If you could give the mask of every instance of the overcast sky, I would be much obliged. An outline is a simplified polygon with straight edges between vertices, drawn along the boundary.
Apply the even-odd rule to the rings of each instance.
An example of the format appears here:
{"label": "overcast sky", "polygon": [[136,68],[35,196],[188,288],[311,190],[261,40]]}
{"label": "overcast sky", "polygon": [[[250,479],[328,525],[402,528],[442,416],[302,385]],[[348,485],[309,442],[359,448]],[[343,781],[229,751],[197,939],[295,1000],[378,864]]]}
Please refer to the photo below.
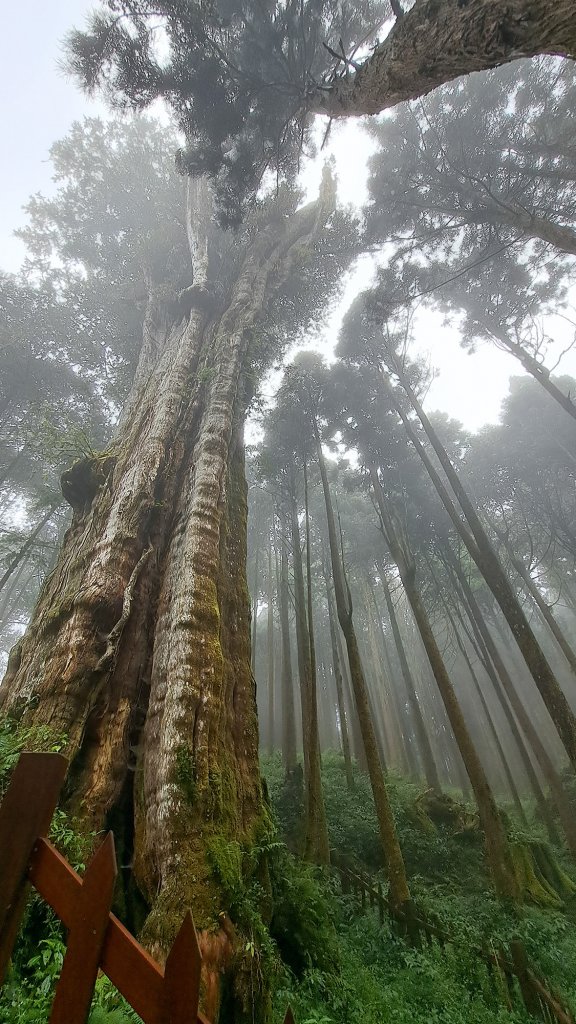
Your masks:
{"label": "overcast sky", "polygon": [[[82,27],[86,13],[93,5],[80,0],[29,0],[25,3],[7,5],[3,13],[0,40],[1,134],[3,149],[0,165],[0,268],[16,272],[22,259],[24,247],[13,236],[13,230],[24,222],[23,206],[31,194],[52,189],[49,149],[52,142],[64,135],[75,119],[101,112],[102,107],[86,98],[60,69],[63,35],[73,26]],[[439,317],[428,314],[419,327],[418,348],[439,371],[427,398],[428,409],[441,408],[473,430],[497,418],[502,397],[507,393],[509,376],[522,371],[511,356],[485,344],[471,357],[459,347],[456,331],[443,327]],[[330,148],[336,156],[342,201],[356,201],[362,193],[364,179],[362,155],[367,149],[358,130],[350,122],[335,129]],[[561,371],[576,375],[576,355],[573,351],[562,361]],[[334,317],[325,334],[333,341],[337,327]],[[563,330],[559,344],[565,345],[567,335]],[[348,287],[345,292],[351,297],[354,288]]]}

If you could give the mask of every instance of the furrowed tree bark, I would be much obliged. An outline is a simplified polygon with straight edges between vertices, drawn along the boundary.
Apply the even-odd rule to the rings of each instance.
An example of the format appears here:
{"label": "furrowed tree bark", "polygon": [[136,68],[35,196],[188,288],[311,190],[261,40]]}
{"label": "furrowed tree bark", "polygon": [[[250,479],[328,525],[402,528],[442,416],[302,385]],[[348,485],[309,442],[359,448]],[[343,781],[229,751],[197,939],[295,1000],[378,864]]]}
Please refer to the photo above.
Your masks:
{"label": "furrowed tree bark", "polygon": [[[243,422],[250,391],[243,386],[254,328],[265,304],[293,271],[334,208],[333,190],[324,187],[319,200],[284,218],[274,218],[247,243],[226,297],[182,315],[177,301],[152,288],[145,321],[141,358],[118,431],[107,454],[76,463],[62,481],[74,514],[57,563],[42,590],[29,629],[12,653],[0,693],[1,711],[16,716],[26,725],[40,722],[66,738],[65,752],[71,761],[70,804],[96,832],[120,809],[134,854],[133,881],[150,908],[142,936],[157,956],[166,954],[182,920],[182,907],[192,907],[203,950],[208,1015],[216,1018],[222,973],[229,970],[236,995],[234,1021],[259,1020],[268,994],[252,986],[252,964],[222,926],[220,915],[231,903],[217,868],[230,843],[251,845],[266,823],[258,766],[255,694],[250,664],[249,598],[246,581],[246,489],[243,460]],[[199,208],[193,223],[197,236],[212,210]]]}
{"label": "furrowed tree bark", "polygon": [[472,740],[431,627],[427,613],[416,583],[416,567],[400,538],[392,518],[376,467],[372,465],[369,472],[386,540],[392,556],[397,565],[404,588],[424,645],[441,696],[474,793],[484,834],[487,860],[497,892],[503,896],[516,898],[519,894],[509,847],[502,823],[485,773]]}
{"label": "furrowed tree bark", "polygon": [[395,23],[389,34],[366,61],[352,74],[347,73],[315,96],[312,102],[313,112],[326,114],[333,118],[374,114],[403,102],[426,94],[439,86],[460,76],[502,65],[516,59],[547,53],[573,58],[576,53],[576,3],[571,0],[470,0],[416,0],[412,8]]}
{"label": "furrowed tree bark", "polygon": [[371,715],[368,691],[353,622],[350,596],[345,582],[326,468],[317,423],[313,420],[313,427],[326,511],[330,552],[338,618],[346,644],[351,678],[356,708],[379,827],[382,848],[389,881],[391,904],[395,912],[402,916],[411,900],[406,873],[384,777],[373,720]]}

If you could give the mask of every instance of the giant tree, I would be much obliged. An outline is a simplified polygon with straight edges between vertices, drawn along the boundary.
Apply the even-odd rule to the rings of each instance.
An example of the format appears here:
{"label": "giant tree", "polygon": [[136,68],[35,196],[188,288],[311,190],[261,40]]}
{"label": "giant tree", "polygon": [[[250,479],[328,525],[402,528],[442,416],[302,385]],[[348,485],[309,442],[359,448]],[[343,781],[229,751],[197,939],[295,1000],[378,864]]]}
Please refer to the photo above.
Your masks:
{"label": "giant tree", "polygon": [[[246,503],[242,438],[244,413],[253,393],[254,369],[263,366],[285,332],[283,317],[295,322],[317,310],[339,274],[342,225],[334,215],[334,184],[326,175],[319,199],[296,210],[298,197],[286,189],[257,209],[235,238],[215,227],[211,191],[204,179],[190,180],[187,207],[179,209],[174,242],[159,260],[142,267],[132,264],[131,277],[143,282],[143,334],[133,381],[116,430],[105,450],[76,461],[62,478],[63,494],[72,508],[72,521],[54,570],[44,584],[30,627],[11,655],[0,693],[2,712],[23,723],[42,722],[63,738],[70,762],[69,803],[89,827],[123,820],[123,862],[134,865],[124,878],[139,895],[147,915],[143,937],[159,956],[169,947],[186,905],[192,907],[205,951],[205,969],[217,982],[235,950],[234,931],[219,914],[231,907],[221,859],[233,854],[242,886],[241,846],[252,844],[267,826],[257,763],[257,730],[250,660],[249,610],[245,571]],[[234,960],[237,1015],[253,1014],[241,978],[250,965],[242,954]],[[305,279],[298,270],[305,256],[308,268]]]}

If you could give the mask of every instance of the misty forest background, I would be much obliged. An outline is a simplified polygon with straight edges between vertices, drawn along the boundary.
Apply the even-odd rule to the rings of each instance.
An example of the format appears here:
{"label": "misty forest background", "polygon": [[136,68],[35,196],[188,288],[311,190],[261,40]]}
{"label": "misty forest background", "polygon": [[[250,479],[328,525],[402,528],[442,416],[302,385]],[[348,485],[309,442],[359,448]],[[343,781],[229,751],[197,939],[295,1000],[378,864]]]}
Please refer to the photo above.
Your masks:
{"label": "misty forest background", "polygon": [[[186,900],[204,937],[226,916],[230,949],[212,968],[232,980],[209,1006],[221,1021],[280,1020],[289,1001],[299,1023],[531,1020],[525,1008],[510,1007],[466,952],[475,943],[505,944],[516,934],[567,1004],[576,1007],[576,717],[576,383],[561,363],[576,342],[575,280],[576,234],[576,72],[572,60],[543,55],[457,79],[361,123],[371,142],[365,204],[337,204],[338,164],[321,146],[325,131],[285,116],[287,89],[230,104],[211,50],[184,100],[187,36],[172,29],[172,80],[159,82],[142,19],[132,53],[103,19],[71,39],[74,71],[124,109],[78,122],[50,149],[55,189],[32,197],[16,233],[27,249],[21,271],[0,276],[0,655],[7,678],[0,689],[0,777],[3,787],[22,748],[62,749],[72,761],[72,778],[54,836],[71,860],[83,865],[96,832],[114,827],[123,869],[117,912],[159,957],[173,931],[172,913]],[[497,421],[474,432],[430,405],[435,350],[454,331],[467,351],[493,346],[518,361]],[[64,949],[57,923],[34,903],[0,1005],[1,1022],[44,1021]],[[166,622],[184,571],[173,555],[186,545],[197,579],[212,520],[201,521],[223,430],[228,430],[217,512],[227,525],[214,541],[218,602],[214,613],[210,588],[178,592],[201,646],[184,650]],[[277,48],[274,18],[264,3],[260,21],[244,18],[234,60],[261,59],[257,75],[302,59],[298,31],[288,52]],[[385,886],[393,913],[385,922],[341,892],[329,863],[355,866]],[[458,937],[448,950],[415,946],[395,924],[413,904]],[[349,41],[361,37],[375,5],[358,5],[321,55],[334,79],[345,76]],[[100,558],[104,591],[117,585],[105,547],[122,515],[121,588],[110,611],[94,568]],[[102,980],[90,1021],[122,1022],[132,1013]],[[203,749],[197,709],[188,719],[186,687],[199,674],[198,702],[221,704]],[[151,819],[166,785],[177,791],[190,820]],[[223,650],[221,691],[197,668],[214,657],[215,636]],[[175,677],[178,724],[155,729]],[[260,768],[251,762],[253,678],[256,682]],[[319,197],[304,194],[313,160],[322,166]],[[204,462],[206,476],[187,520],[186,486],[192,497]],[[171,850],[191,848],[196,859],[176,867]],[[143,110],[159,94],[166,102],[158,119]],[[91,66],[104,28],[111,48]],[[167,775],[153,749],[166,743]],[[242,519],[244,459],[249,519]],[[178,366],[197,319],[197,338]],[[224,30],[233,37],[234,4]],[[190,836],[200,827],[202,853]]]}

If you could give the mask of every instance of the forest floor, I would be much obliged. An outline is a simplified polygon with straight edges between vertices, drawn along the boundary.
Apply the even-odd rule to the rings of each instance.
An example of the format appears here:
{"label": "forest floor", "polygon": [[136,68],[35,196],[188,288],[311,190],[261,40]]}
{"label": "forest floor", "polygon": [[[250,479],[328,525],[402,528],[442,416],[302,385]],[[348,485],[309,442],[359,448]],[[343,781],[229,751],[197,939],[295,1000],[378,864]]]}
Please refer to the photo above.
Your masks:
{"label": "forest floor", "polygon": [[[399,835],[416,907],[454,937],[454,943],[414,948],[398,935],[387,918],[381,927],[377,909],[362,911],[356,898],[343,894],[338,880],[312,871],[322,905],[317,909],[323,922],[318,937],[320,949],[311,943],[308,964],[288,964],[276,992],[275,1023],[280,1022],[287,1003],[292,1006],[297,1024],[481,1024],[498,1021],[534,1021],[517,998],[510,1006],[505,982],[479,962],[473,947],[508,950],[513,937],[522,939],[530,962],[569,1008],[576,1009],[576,900],[568,900],[561,909],[531,905],[506,905],[494,898],[484,866],[482,844],[473,807],[459,804],[459,813],[448,821],[433,821],[426,815],[427,793],[422,787],[391,776],[389,782]],[[376,822],[368,778],[356,771],[354,792],[347,791],[342,759],[334,754],[323,757],[323,782],[331,850],[384,881]],[[286,793],[279,758],[264,758],[263,769],[280,833],[289,845],[297,832],[298,806],[293,793]],[[546,842],[545,832],[527,803],[528,828],[520,826],[511,808],[504,808],[510,837],[516,844]],[[560,849],[552,851],[562,869],[575,878],[574,868]]]}
{"label": "forest floor", "polygon": [[[250,947],[255,983],[267,974],[274,990],[273,1024],[281,1024],[289,1004],[297,1024],[474,1024],[535,1022],[496,971],[488,972],[474,949],[507,950],[515,936],[523,941],[530,963],[569,1008],[576,1010],[576,898],[568,898],[562,906],[506,905],[495,898],[484,868],[482,841],[474,808],[456,800],[434,801],[424,787],[389,775],[390,793],[416,911],[439,924],[454,939],[446,945],[410,945],[385,915],[381,925],[377,909],[362,909],[358,898],[343,893],[338,875],[304,864],[296,855],[302,817],[301,771],[286,785],[279,755],[262,759],[273,824],[258,853],[267,859],[272,895],[263,901],[273,910],[262,924],[262,887],[253,881],[230,894],[230,910],[234,920],[255,939]],[[42,1024],[49,1019],[52,988],[60,973],[65,948],[60,926],[38,898],[32,900],[8,981],[0,996],[0,1024]],[[368,777],[355,769],[353,791],[347,789],[343,760],[329,753],[323,757],[323,784],[330,841],[334,856],[386,886]],[[139,1020],[103,975],[99,980],[88,1024],[136,1024]],[[51,836],[72,864],[81,868],[85,842],[62,811],[56,811]],[[509,807],[502,808],[511,840],[517,845],[546,844],[545,832],[527,803],[528,827],[521,827]],[[0,729],[0,793],[22,744],[8,729]],[[560,869],[576,880],[576,871],[560,848],[550,850]]]}

